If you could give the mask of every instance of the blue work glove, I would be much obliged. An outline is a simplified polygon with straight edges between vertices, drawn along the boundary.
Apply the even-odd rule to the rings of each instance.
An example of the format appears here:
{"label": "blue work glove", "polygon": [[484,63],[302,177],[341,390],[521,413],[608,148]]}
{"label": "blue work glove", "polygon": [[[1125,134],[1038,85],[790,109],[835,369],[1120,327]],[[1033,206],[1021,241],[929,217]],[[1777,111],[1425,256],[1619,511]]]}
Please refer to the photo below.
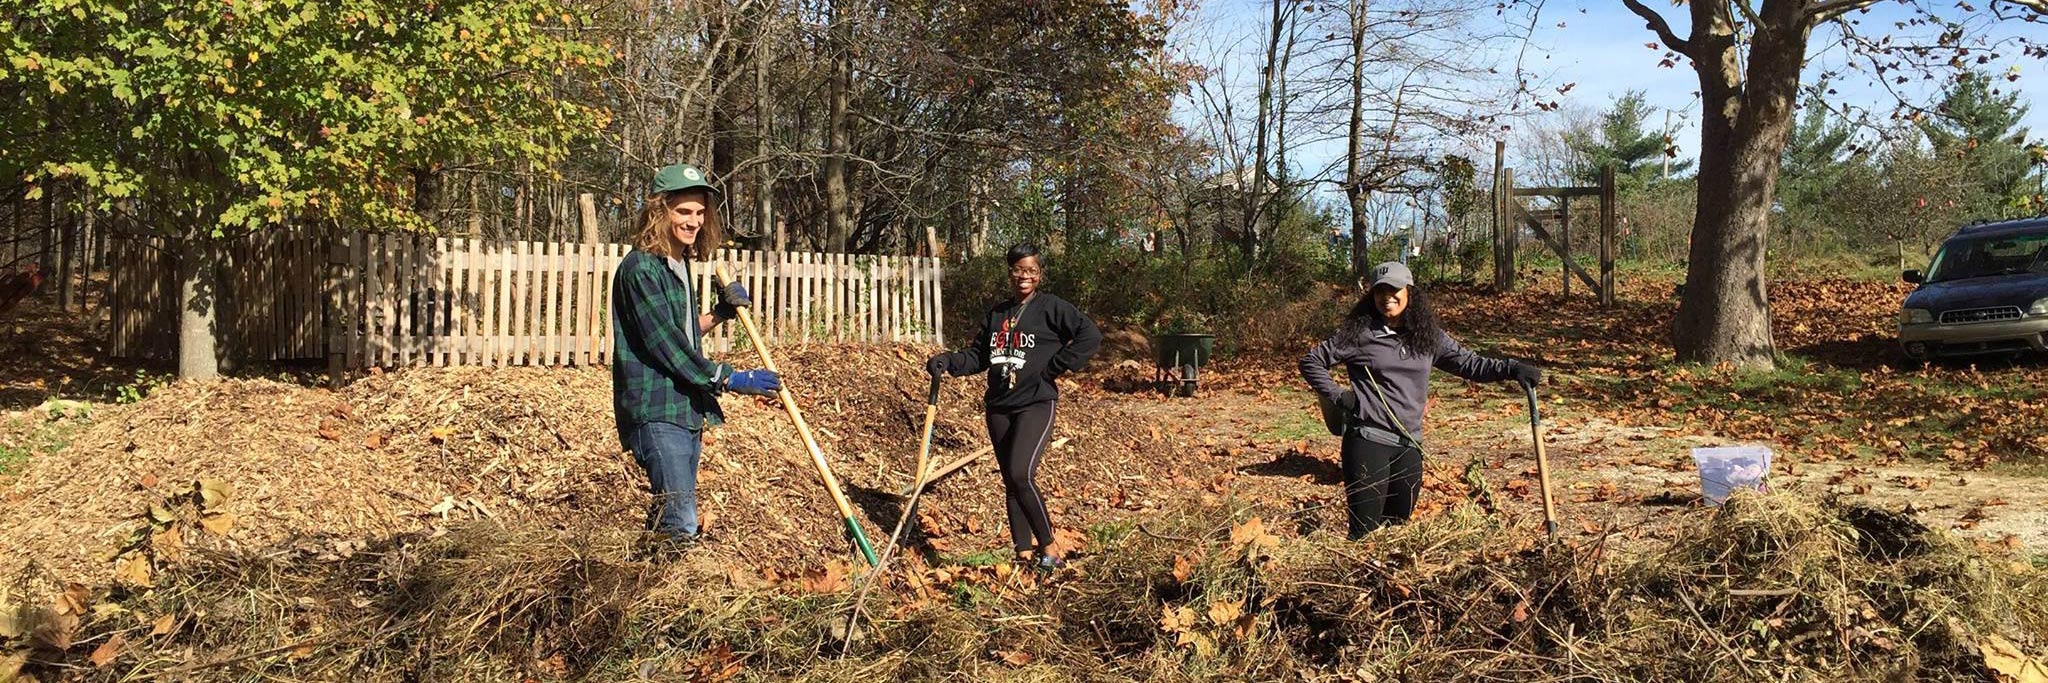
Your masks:
{"label": "blue work glove", "polygon": [[727,390],[742,394],[760,396],[774,396],[781,388],[779,377],[776,373],[765,369],[756,369],[733,373],[726,382]]}
{"label": "blue work glove", "polygon": [[713,314],[719,319],[728,320],[737,318],[739,314],[737,309],[741,307],[750,307],[752,303],[750,294],[744,286],[737,282],[725,284],[719,288],[718,296],[719,302],[714,305]]}

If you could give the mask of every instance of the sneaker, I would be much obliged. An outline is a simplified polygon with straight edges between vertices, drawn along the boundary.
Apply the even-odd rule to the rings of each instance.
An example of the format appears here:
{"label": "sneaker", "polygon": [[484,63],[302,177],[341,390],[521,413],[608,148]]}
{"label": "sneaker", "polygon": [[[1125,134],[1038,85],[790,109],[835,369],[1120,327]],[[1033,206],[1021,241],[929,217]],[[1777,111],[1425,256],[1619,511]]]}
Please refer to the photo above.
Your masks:
{"label": "sneaker", "polygon": [[650,533],[643,536],[640,546],[640,557],[648,561],[661,562],[674,560],[695,547],[701,542],[701,534],[680,534]]}
{"label": "sneaker", "polygon": [[1061,557],[1053,555],[1041,555],[1036,562],[1036,567],[1040,570],[1049,573],[1063,567],[1067,564]]}

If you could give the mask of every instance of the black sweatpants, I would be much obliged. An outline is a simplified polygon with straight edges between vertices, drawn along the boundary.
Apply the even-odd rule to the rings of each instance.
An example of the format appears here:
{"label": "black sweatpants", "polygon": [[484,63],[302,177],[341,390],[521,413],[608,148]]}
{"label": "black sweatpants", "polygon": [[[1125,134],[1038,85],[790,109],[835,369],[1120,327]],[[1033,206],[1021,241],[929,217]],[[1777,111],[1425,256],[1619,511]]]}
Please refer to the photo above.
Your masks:
{"label": "black sweatpants", "polygon": [[1020,552],[1043,547],[1053,542],[1052,529],[1042,497],[1035,483],[1037,466],[1049,439],[1055,412],[1055,401],[1046,401],[1009,412],[989,411],[986,416],[987,427],[1004,484],[1009,526],[1014,548]]}
{"label": "black sweatpants", "polygon": [[1367,439],[1356,428],[1346,431],[1342,439],[1341,455],[1349,538],[1356,540],[1384,525],[1403,523],[1410,519],[1420,492],[1423,477],[1421,448],[1415,445],[1394,446]]}

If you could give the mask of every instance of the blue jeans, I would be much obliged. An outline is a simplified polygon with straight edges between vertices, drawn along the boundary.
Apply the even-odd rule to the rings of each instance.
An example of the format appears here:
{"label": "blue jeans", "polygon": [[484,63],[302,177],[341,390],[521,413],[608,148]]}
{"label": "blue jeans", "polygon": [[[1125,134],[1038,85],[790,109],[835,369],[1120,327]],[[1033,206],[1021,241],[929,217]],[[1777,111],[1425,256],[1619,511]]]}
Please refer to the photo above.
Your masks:
{"label": "blue jeans", "polygon": [[648,474],[650,487],[655,499],[648,516],[648,529],[677,538],[693,537],[699,532],[696,484],[702,446],[702,433],[664,422],[650,422],[633,426],[628,432],[626,441],[636,461]]}

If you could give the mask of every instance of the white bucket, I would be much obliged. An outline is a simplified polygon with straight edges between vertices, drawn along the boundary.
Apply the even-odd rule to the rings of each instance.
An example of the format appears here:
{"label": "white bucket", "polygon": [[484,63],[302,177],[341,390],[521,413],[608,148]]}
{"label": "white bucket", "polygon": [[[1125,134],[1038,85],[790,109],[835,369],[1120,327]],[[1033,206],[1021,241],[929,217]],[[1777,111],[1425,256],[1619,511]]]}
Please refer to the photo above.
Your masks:
{"label": "white bucket", "polygon": [[1721,505],[1735,489],[1745,488],[1762,491],[1767,489],[1766,481],[1772,456],[1770,448],[1758,446],[1739,446],[1735,447],[1707,447],[1690,449],[1700,475],[1703,500],[1709,505]]}

